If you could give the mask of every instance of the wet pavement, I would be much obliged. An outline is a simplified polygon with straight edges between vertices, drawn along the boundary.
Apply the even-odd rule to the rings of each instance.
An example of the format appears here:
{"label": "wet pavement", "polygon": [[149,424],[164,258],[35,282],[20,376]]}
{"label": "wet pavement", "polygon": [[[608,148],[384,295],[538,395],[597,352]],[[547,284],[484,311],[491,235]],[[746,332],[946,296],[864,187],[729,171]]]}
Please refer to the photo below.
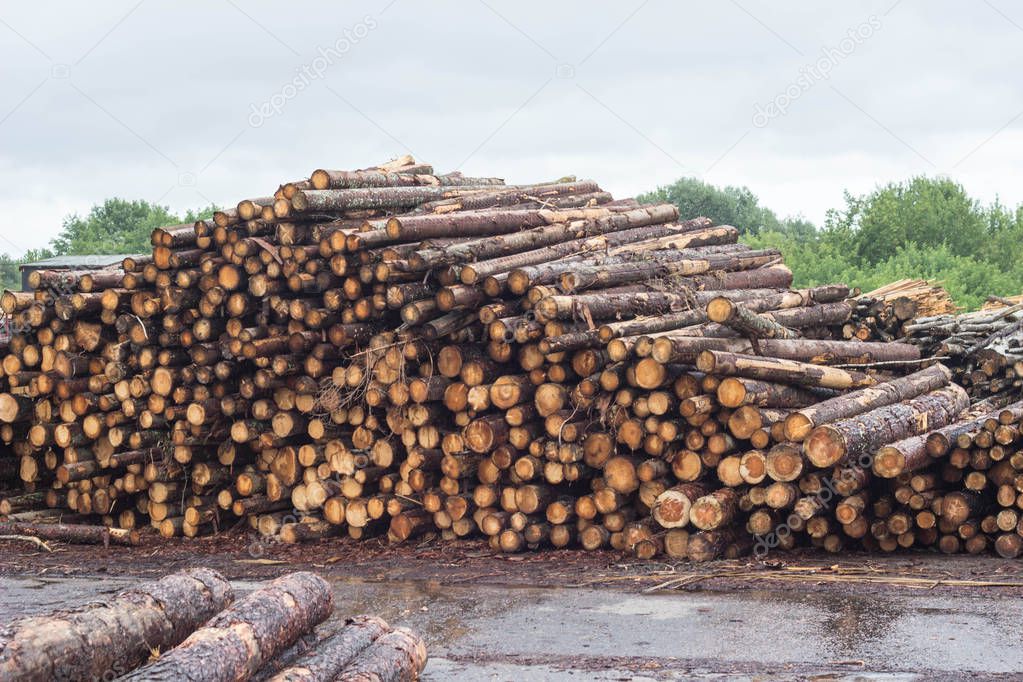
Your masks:
{"label": "wet pavement", "polygon": [[[371,580],[334,576],[336,619],[358,613],[374,613],[397,625],[408,625],[425,635],[431,656],[424,680],[820,679],[824,680],[979,679],[991,676],[1013,676],[1023,669],[1023,604],[1018,595],[987,595],[965,588],[950,594],[920,589],[855,591],[838,584],[823,592],[795,584],[740,591],[666,591],[649,594],[618,588],[566,588],[462,584],[441,580]],[[125,576],[85,576],[9,575],[0,577],[0,623],[25,614],[42,612],[112,593],[139,581]],[[252,589],[257,582],[234,581],[239,594]]]}

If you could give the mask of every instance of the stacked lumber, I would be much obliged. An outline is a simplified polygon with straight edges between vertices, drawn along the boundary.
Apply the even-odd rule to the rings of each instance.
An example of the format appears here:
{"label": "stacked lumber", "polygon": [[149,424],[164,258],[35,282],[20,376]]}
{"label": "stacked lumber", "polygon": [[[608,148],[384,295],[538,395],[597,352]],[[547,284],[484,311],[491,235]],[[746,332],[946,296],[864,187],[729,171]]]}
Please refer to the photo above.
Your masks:
{"label": "stacked lumber", "polygon": [[258,678],[279,682],[376,679],[417,680],[428,659],[423,639],[405,628],[391,628],[383,619],[370,616],[349,617],[335,630],[317,633],[314,629],[333,613],[333,593],[329,584],[316,574],[304,572],[288,574],[258,588],[236,602],[231,585],[217,572],[207,569],[191,569],[124,591],[110,599],[47,615],[22,618],[0,629],[0,677],[31,682],[57,679],[194,680],[198,682],[225,682]]}
{"label": "stacked lumber", "polygon": [[[899,505],[884,505],[906,481],[876,475],[868,458],[886,447],[961,422],[971,401],[946,367],[925,362],[921,344],[864,340],[845,331],[862,303],[842,284],[796,289],[778,251],[740,245],[737,228],[679,214],[674,207],[615,200],[589,180],[505,186],[499,179],[434,174],[433,169],[405,158],[380,167],[355,171],[321,170],[198,223],[155,230],[152,256],[126,259],[119,274],[36,272],[35,293],[5,293],[0,303],[26,331],[12,338],[0,398],[0,436],[14,444],[20,485],[31,496],[16,507],[24,525],[66,514],[130,532],[151,525],[164,536],[208,534],[242,519],[262,534],[290,543],[340,536],[402,541],[430,532],[446,539],[481,536],[497,551],[577,547],[700,559],[738,555],[774,536],[778,546],[897,548],[941,543],[933,533],[881,532]],[[841,482],[842,510],[813,502],[838,477]],[[947,498],[960,480],[928,481],[927,499]],[[48,304],[44,292],[56,283],[78,289]],[[921,474],[945,469],[954,455],[946,451]],[[1003,408],[1009,394],[996,390],[984,409]],[[937,294],[928,288],[919,300],[930,306]]]}
{"label": "stacked lumber", "polygon": [[939,285],[918,279],[902,279],[855,297],[855,306],[849,322],[843,328],[843,338],[857,338],[861,340],[878,340],[887,341],[899,339],[905,335],[903,325],[916,318],[943,315],[954,315],[958,310],[947,290]]}
{"label": "stacked lumber", "polygon": [[1023,303],[1023,294],[1019,295],[1011,296],[990,296],[981,307],[981,310],[993,310],[1013,306],[1020,303]]}

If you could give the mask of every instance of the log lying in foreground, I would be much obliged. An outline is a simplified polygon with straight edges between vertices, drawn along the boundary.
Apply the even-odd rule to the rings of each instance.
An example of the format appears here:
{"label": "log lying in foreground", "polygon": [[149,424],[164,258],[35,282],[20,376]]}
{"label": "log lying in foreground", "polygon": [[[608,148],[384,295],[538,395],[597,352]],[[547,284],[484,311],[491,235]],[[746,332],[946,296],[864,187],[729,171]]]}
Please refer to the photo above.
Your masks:
{"label": "log lying in foreground", "polygon": [[313,573],[299,572],[284,576],[253,592],[215,616],[175,648],[165,652],[155,661],[123,677],[127,680],[189,680],[197,682],[225,682],[249,678],[306,632],[328,618],[333,608],[333,593],[328,583]]}
{"label": "log lying in foreground", "polygon": [[398,628],[382,636],[360,654],[358,658],[334,679],[340,682],[411,682],[417,679],[427,663],[427,652],[425,643],[420,636],[404,628]]}
{"label": "log lying in foreground", "polygon": [[54,541],[75,544],[100,544],[137,545],[140,540],[139,532],[132,530],[80,524],[44,523],[28,523],[12,521],[0,521],[0,535],[25,535],[39,538],[44,541]]}
{"label": "log lying in foreground", "polygon": [[388,632],[389,626],[383,619],[370,616],[359,616],[348,620],[340,630],[319,642],[310,650],[293,661],[291,665],[272,677],[269,682],[328,682],[335,679],[341,671],[353,663],[379,638]]}
{"label": "log lying in foreground", "polygon": [[154,650],[165,651],[177,645],[198,627],[230,604],[234,597],[229,583],[219,574],[209,569],[191,569],[121,593],[108,600],[49,615],[22,619],[0,630],[0,679],[48,682],[57,679],[110,679],[111,673],[121,675],[144,663]]}

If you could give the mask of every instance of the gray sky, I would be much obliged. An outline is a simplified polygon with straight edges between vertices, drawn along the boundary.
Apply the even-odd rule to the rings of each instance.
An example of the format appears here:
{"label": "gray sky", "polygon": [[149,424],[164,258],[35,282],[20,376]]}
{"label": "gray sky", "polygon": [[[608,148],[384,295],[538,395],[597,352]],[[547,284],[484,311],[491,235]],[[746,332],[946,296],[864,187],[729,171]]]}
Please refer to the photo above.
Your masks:
{"label": "gray sky", "polygon": [[801,215],[820,223],[827,208],[841,206],[843,189],[861,194],[882,183],[922,173],[950,175],[981,200],[1023,201],[1017,161],[1023,157],[1023,94],[1018,81],[1023,55],[1023,4],[1006,0],[815,2],[633,0],[553,2],[490,0],[298,2],[231,0],[94,0],[88,3],[0,1],[0,201],[3,207],[0,249],[14,254],[43,245],[59,231],[62,217],[113,196],[158,201],[179,210],[269,193],[281,182],[307,176],[316,167],[360,168],[408,152],[444,171],[502,176],[513,182],[547,180],[569,174],[595,179],[618,196],[628,196],[691,174],[717,184],[746,184],[781,215]]}

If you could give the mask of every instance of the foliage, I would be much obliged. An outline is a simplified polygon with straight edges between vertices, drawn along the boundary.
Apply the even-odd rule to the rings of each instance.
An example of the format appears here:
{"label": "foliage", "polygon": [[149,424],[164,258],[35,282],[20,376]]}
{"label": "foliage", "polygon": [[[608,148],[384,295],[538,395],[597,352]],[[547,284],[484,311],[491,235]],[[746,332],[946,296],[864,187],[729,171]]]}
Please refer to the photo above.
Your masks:
{"label": "foliage", "polygon": [[694,178],[683,178],[672,184],[639,196],[638,200],[643,203],[672,203],[678,206],[682,218],[702,216],[710,217],[715,223],[735,226],[743,235],[760,233],[765,231],[790,233],[803,235],[815,233],[816,229],[812,223],[801,218],[779,220],[773,211],[759,205],[758,199],[749,188],[730,186],[719,188]]}
{"label": "foliage", "polygon": [[987,207],[970,198],[962,186],[946,178],[917,177],[903,183],[891,183],[861,197],[846,193],[844,207],[830,210],[821,229],[802,219],[778,220],[770,209],[760,207],[756,197],[745,188],[717,188],[689,178],[641,197],[645,201],[670,201],[678,205],[683,216],[707,215],[719,223],[732,223],[741,230],[742,240],[755,248],[775,247],[781,250],[798,286],[840,282],[868,290],[901,278],[922,278],[943,283],[958,304],[968,309],[979,307],[989,295],[1011,295],[1023,292],[1023,205],[1011,210],[997,201]]}
{"label": "foliage", "polygon": [[51,242],[51,248],[36,249],[30,250],[17,259],[5,254],[0,254],[0,285],[4,288],[20,288],[20,275],[18,269],[20,264],[63,255],[124,254],[146,253],[151,249],[150,232],[158,227],[210,218],[217,207],[211,206],[196,210],[188,210],[182,218],[172,213],[169,208],[141,200],[130,201],[113,197],[99,205],[95,205],[84,218],[74,213],[64,219],[61,232]]}
{"label": "foliage", "polygon": [[112,254],[121,253],[142,253],[150,247],[150,235],[153,229],[180,221],[167,208],[140,200],[130,201],[115,198],[106,200],[102,205],[94,206],[84,218],[74,214],[64,219],[62,231],[51,243],[55,252],[60,255]]}

